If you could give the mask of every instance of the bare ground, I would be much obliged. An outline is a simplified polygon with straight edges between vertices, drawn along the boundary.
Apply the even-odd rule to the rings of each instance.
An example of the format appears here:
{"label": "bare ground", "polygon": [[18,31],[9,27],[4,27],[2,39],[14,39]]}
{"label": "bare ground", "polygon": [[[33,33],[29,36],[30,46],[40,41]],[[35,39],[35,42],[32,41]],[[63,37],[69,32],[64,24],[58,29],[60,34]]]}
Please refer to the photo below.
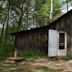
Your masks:
{"label": "bare ground", "polygon": [[[46,58],[42,58],[34,60],[29,61],[29,60],[27,61],[23,61],[19,63],[14,63],[16,62],[6,60],[1,62],[0,63],[0,72],[8,72],[10,71],[5,71],[9,69],[10,70],[16,70],[20,68],[21,69],[26,68],[26,69],[30,68],[43,67],[48,67],[46,68],[57,70],[57,72],[68,72],[72,72],[72,60],[66,61],[61,59],[57,60],[53,60]],[[23,70],[22,72],[24,72]],[[59,70],[60,71],[58,71],[58,70]],[[20,72],[20,71],[19,70],[19,72]],[[25,70],[25,72],[26,72],[26,71]]]}
{"label": "bare ground", "polygon": [[66,61],[61,59],[59,60],[50,60],[46,58],[42,58],[44,59],[39,59],[32,62],[28,62],[28,64],[34,67],[35,66],[36,67],[37,66],[41,66],[48,67],[50,69],[54,69],[58,70],[62,72],[72,72],[72,60]]}

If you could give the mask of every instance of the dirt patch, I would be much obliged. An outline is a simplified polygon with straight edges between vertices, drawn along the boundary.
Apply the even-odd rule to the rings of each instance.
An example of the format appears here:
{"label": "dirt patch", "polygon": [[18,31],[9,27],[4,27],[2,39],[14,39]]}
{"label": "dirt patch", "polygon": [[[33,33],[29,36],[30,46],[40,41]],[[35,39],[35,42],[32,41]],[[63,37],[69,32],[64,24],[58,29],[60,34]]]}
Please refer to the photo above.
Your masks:
{"label": "dirt patch", "polygon": [[72,72],[72,61],[70,60],[71,61],[59,60],[49,60],[45,58],[46,59],[39,59],[32,62],[28,62],[29,65],[35,67],[41,66],[48,67],[50,69],[62,70],[60,71],[63,72]]}
{"label": "dirt patch", "polygon": [[[54,59],[52,60],[52,59],[48,59],[48,58],[40,58],[41,59],[31,60],[31,61],[23,61],[19,63],[9,62],[7,61],[0,62],[0,70],[1,72],[4,71],[4,72],[8,72],[8,69],[9,71],[14,71],[14,70],[17,71],[17,70],[22,70],[22,72],[23,72],[23,70],[36,70],[37,69],[38,71],[40,70],[43,69],[43,71],[46,70],[48,68],[48,70],[50,69],[50,71],[49,72],[72,72],[72,60],[69,61],[61,60],[61,59],[57,60]],[[57,70],[57,71],[51,71],[51,70]],[[35,71],[31,71],[31,72],[35,72]],[[38,70],[38,68],[40,69]],[[46,72],[48,72],[47,70]],[[1,70],[2,70],[2,71]],[[5,70],[5,71],[4,70]],[[28,72],[29,72],[29,71]]]}

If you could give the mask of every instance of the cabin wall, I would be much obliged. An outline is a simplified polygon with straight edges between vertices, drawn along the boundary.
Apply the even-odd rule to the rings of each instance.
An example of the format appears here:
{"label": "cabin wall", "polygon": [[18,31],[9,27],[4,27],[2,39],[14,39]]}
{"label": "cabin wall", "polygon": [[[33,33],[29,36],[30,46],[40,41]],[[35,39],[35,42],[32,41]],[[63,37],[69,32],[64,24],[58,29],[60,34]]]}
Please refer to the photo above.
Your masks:
{"label": "cabin wall", "polygon": [[15,47],[20,50],[23,50],[24,48],[24,50],[29,48],[35,51],[37,51],[42,55],[46,55],[48,52],[48,28],[44,28],[46,29],[42,29],[30,32],[26,34],[18,35],[16,37],[15,43]]}
{"label": "cabin wall", "polygon": [[68,52],[72,51],[71,48],[72,50],[72,13],[68,13],[68,14],[60,18],[54,22],[53,21],[52,26],[51,24],[49,28],[45,27],[47,28],[41,28],[37,30],[37,29],[33,31],[33,30],[27,33],[23,33],[21,34],[15,35],[15,47],[19,50],[23,50],[24,48],[24,50],[28,48],[35,50],[33,51],[38,51],[42,54],[40,55],[47,55],[48,53],[48,30],[50,29],[54,29],[60,31],[65,31],[67,34],[67,46]]}

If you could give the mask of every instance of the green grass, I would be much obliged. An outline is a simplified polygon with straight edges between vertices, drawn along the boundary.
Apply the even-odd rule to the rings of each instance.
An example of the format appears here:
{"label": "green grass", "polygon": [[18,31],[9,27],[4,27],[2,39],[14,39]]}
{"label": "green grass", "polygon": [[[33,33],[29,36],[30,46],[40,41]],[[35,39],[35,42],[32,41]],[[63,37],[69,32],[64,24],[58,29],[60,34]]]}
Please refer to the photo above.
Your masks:
{"label": "green grass", "polygon": [[[40,57],[39,52],[37,51],[32,50],[29,48],[25,50],[18,51],[18,55],[30,60],[32,59],[36,59]],[[1,46],[0,49],[0,60],[4,60],[8,57],[13,56],[13,47],[11,45],[7,45],[5,46]]]}
{"label": "green grass", "polygon": [[65,57],[64,59],[67,60],[72,60],[72,53],[68,53]]}
{"label": "green grass", "polygon": [[23,57],[27,59],[36,59],[40,57],[41,55],[39,54],[41,53],[35,50],[31,50],[33,49],[29,48],[18,52],[18,55]]}
{"label": "green grass", "polygon": [[12,48],[11,46],[1,46],[0,49],[0,60],[3,60],[7,58],[8,57],[13,55]]}

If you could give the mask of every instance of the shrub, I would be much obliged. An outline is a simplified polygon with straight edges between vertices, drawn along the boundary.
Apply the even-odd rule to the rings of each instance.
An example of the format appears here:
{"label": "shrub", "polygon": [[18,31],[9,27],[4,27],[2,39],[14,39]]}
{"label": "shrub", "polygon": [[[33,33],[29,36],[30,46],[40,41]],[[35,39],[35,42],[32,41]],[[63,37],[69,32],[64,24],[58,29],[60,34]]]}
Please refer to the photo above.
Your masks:
{"label": "shrub", "polygon": [[5,45],[4,47],[4,45],[0,47],[0,60],[3,60],[10,56],[12,56],[13,51],[12,50],[12,46],[10,45]]}
{"label": "shrub", "polygon": [[34,50],[30,48],[26,48],[25,50],[22,50],[18,52],[19,55],[25,57],[23,58],[34,59],[40,57],[40,52],[36,50]]}
{"label": "shrub", "polygon": [[71,60],[72,58],[72,53],[68,53],[65,57],[64,59],[67,60]]}

